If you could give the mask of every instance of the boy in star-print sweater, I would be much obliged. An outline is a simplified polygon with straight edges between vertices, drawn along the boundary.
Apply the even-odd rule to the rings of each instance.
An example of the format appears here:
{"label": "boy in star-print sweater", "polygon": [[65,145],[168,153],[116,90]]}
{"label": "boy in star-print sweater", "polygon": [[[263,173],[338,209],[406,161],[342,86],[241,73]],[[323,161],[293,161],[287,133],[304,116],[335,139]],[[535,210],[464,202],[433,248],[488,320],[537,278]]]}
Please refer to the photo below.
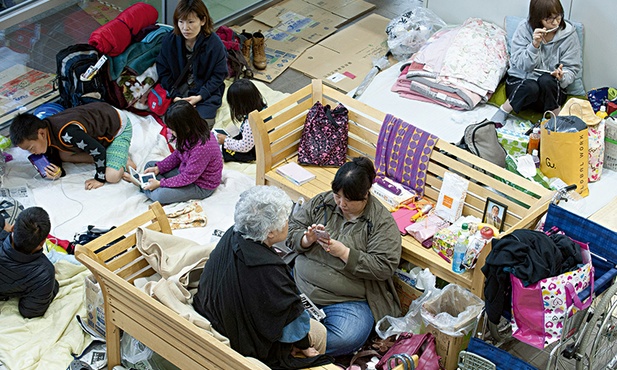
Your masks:
{"label": "boy in star-print sweater", "polygon": [[84,189],[89,190],[102,186],[105,182],[116,183],[121,180],[128,158],[128,151],[132,134],[132,126],[125,112],[117,109],[107,103],[97,102],[71,108],[43,119],[28,113],[20,114],[13,119],[10,128],[10,138],[15,145],[34,154],[45,154],[51,163],[45,170],[47,179],[53,180],[65,175],[61,162],[86,163],[94,163],[96,170],[94,178],[86,180]]}

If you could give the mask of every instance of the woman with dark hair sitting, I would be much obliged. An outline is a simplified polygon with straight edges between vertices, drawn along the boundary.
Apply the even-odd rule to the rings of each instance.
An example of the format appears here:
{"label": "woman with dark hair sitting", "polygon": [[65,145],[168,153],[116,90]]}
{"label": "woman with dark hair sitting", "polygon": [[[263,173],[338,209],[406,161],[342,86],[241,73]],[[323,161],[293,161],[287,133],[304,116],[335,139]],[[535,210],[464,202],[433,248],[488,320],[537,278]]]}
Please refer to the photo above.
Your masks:
{"label": "woman with dark hair sitting", "polygon": [[[231,347],[243,355],[255,358],[274,368],[294,369],[316,366],[331,362],[328,356],[320,356],[325,350],[325,328],[318,322],[310,318],[301,301],[289,267],[272,248],[273,244],[286,240],[288,229],[288,219],[292,203],[289,197],[279,188],[268,186],[256,186],[242,193],[235,209],[234,217],[235,225],[225,233],[211,254],[204,268],[193,303],[196,311],[208,319],[214,328],[229,339]],[[306,358],[297,358],[301,354]]]}
{"label": "woman with dark hair sitting", "polygon": [[376,321],[387,315],[398,317],[401,313],[398,299],[391,279],[401,257],[401,237],[395,222],[389,211],[376,199],[369,192],[376,175],[372,161],[364,156],[348,161],[338,170],[332,183],[332,190],[316,195],[295,214],[290,221],[287,244],[300,254],[295,260],[294,275],[298,288],[326,313],[326,317],[323,322],[327,330],[327,343],[326,354],[334,356],[351,353],[359,348],[368,338]]}

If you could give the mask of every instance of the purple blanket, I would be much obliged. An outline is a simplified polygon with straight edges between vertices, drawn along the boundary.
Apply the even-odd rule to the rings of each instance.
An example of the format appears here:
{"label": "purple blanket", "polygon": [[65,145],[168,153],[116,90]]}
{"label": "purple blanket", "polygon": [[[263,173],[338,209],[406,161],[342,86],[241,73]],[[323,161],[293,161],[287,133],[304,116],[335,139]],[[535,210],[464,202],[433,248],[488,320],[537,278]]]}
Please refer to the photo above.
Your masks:
{"label": "purple blanket", "polygon": [[378,176],[384,176],[394,180],[414,191],[421,197],[424,193],[424,188],[426,181],[426,172],[432,151],[439,137],[428,133],[388,113],[383,123],[380,131],[376,150],[375,165]]}

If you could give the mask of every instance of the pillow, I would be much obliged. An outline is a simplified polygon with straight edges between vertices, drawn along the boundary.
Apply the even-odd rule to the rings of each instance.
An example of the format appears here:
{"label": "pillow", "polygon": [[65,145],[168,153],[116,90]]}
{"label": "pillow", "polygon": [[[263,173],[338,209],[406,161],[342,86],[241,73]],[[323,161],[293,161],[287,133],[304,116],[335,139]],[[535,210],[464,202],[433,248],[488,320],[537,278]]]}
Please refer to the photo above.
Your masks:
{"label": "pillow", "polygon": [[[507,35],[507,46],[508,54],[510,51],[510,46],[513,35],[520,22],[525,18],[514,16],[505,16],[505,28]],[[584,96],[586,93],[582,79],[582,68],[572,83],[567,87],[566,91],[569,95]],[[583,50],[584,30],[583,24],[569,20],[570,23],[574,26],[580,42],[581,50]],[[581,67],[583,64],[583,58],[581,52]]]}

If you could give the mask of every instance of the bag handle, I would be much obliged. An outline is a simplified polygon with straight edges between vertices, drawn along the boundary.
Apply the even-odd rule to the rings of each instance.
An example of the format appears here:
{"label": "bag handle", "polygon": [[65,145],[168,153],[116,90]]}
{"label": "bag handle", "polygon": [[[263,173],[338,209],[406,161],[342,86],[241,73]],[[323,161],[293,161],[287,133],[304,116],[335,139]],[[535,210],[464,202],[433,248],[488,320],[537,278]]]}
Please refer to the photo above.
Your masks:
{"label": "bag handle", "polygon": [[333,110],[331,108],[328,104],[322,107],[324,107],[324,112],[329,122],[335,126],[339,126],[334,117],[333,114],[338,114],[342,113],[347,109],[343,106],[337,107]]}
{"label": "bag handle", "polygon": [[566,298],[572,301],[572,305],[578,309],[582,310],[586,308],[591,304],[594,290],[593,266],[590,266],[589,275],[590,273],[590,295],[584,303],[580,299],[577,294],[573,285],[569,282],[565,284]]}
{"label": "bag handle", "polygon": [[200,51],[201,47],[201,45],[197,48],[193,50],[193,52],[181,72],[179,76],[172,87],[168,95],[168,96],[172,96],[174,92],[180,84],[184,77],[188,71],[193,60],[196,54]]}
{"label": "bag handle", "polygon": [[[552,117],[551,116],[548,120],[550,123],[550,119],[553,118],[554,118],[554,132],[558,131],[557,130],[557,116],[553,113],[555,112],[549,111],[545,111],[543,115],[543,118],[546,118],[546,114],[549,113]],[[548,130],[550,135],[550,132],[547,128],[547,132]],[[544,125],[546,126],[546,122]]]}

